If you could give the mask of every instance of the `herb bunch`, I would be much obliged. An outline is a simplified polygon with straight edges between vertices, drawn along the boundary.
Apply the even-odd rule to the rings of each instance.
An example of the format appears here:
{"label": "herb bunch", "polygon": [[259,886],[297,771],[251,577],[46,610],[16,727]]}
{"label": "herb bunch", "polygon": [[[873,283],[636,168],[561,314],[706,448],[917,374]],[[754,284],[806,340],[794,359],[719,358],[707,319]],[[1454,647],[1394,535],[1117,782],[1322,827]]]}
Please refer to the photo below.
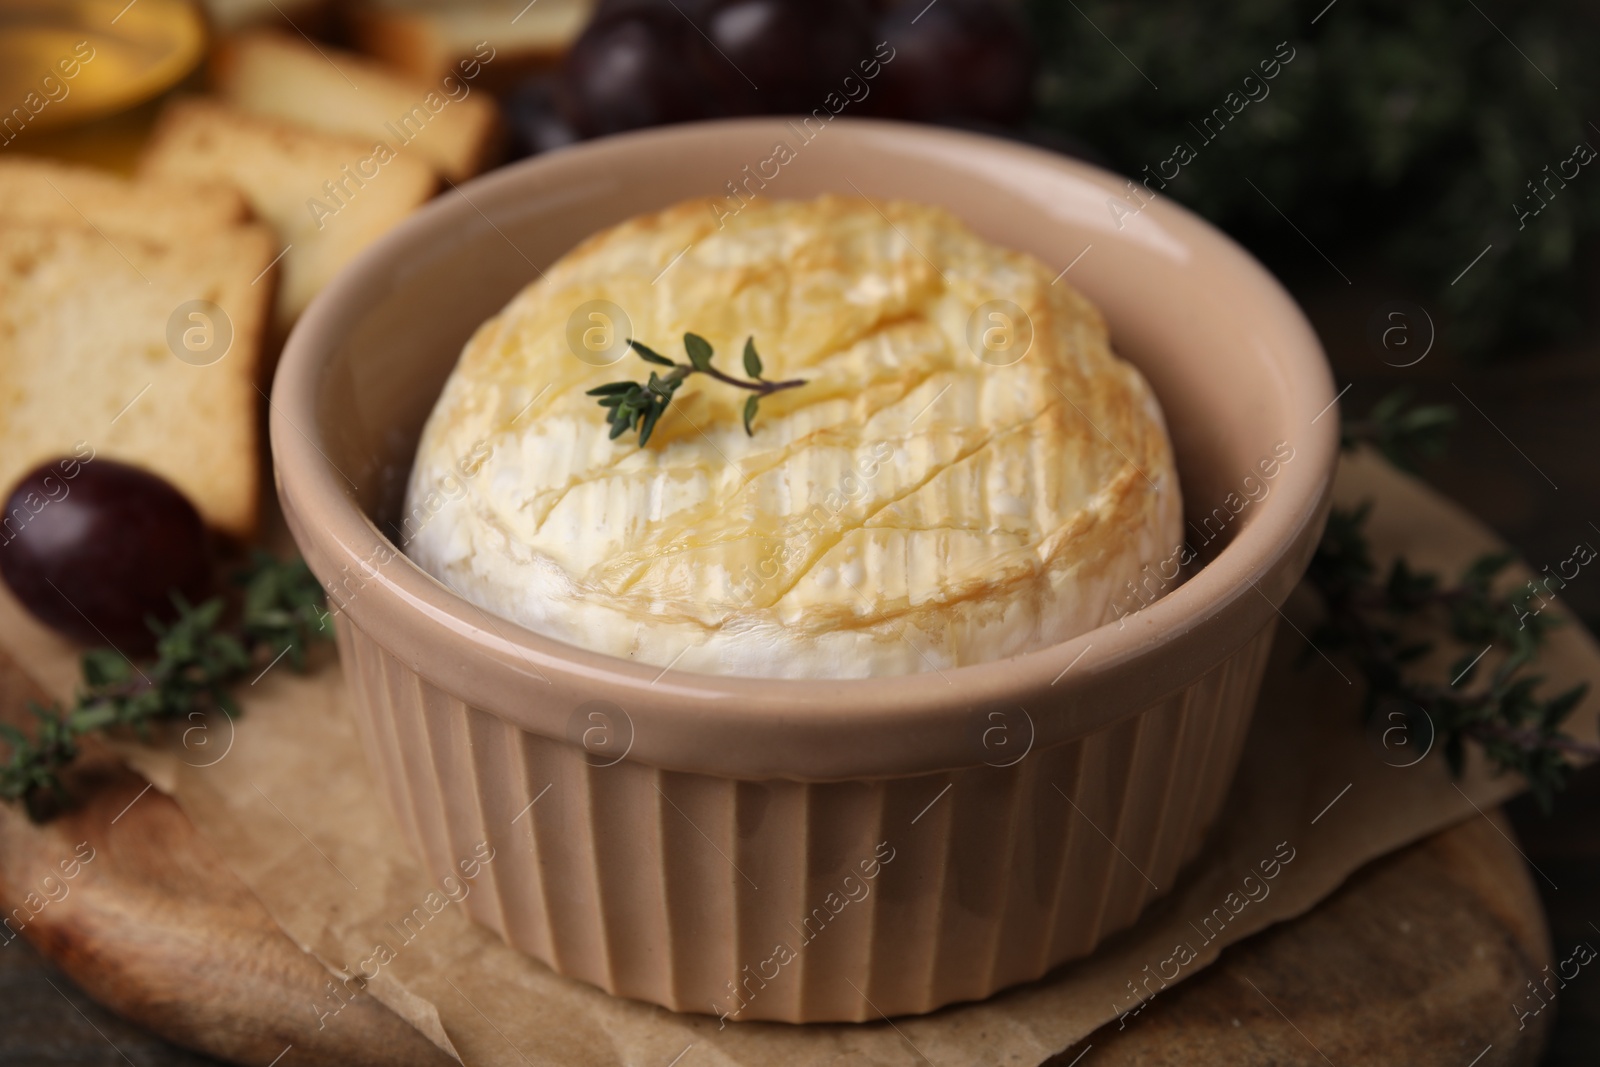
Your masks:
{"label": "herb bunch", "polygon": [[762,378],[763,365],[752,337],[747,339],[743,353],[743,362],[749,381],[728,375],[713,365],[714,349],[703,336],[690,332],[683,336],[688,363],[677,363],[631,337],[627,344],[647,363],[673,368],[664,375],[652,370],[647,382],[617,381],[587,391],[587,395],[598,397],[600,406],[608,410],[607,421],[611,424],[610,438],[614,439],[637,428],[639,447],[647,444],[657,422],[671,402],[673,395],[688,377],[697,373],[705,374],[725,384],[753,392],[743,408],[743,422],[747,435],[753,435],[753,425],[761,398],[776,392],[805,385],[807,380],[768,381]]}
{"label": "herb bunch", "polygon": [[[1600,748],[1578,742],[1561,728],[1587,692],[1583,683],[1550,697],[1539,693],[1543,678],[1529,672],[1551,628],[1560,624],[1552,616],[1518,610],[1515,593],[1496,592],[1497,580],[1514,559],[1510,552],[1485,555],[1471,562],[1450,585],[1400,558],[1380,573],[1364,530],[1371,503],[1351,509],[1335,508],[1306,577],[1322,601],[1326,616],[1310,637],[1314,645],[1328,652],[1345,652],[1356,662],[1365,682],[1364,709],[1368,724],[1402,722],[1407,737],[1439,746],[1454,774],[1463,770],[1467,741],[1475,741],[1498,769],[1522,774],[1539,804],[1547,810],[1571,773],[1567,755],[1600,757]],[[1376,406],[1365,422],[1345,425],[1345,448],[1370,443],[1404,466],[1420,452],[1432,452],[1451,417],[1447,408],[1405,408],[1405,397],[1390,396]],[[1412,666],[1435,650],[1434,634],[1446,636],[1465,649],[1439,680],[1417,678]],[[1492,669],[1483,667],[1491,652],[1497,653]]]}
{"label": "herb bunch", "polygon": [[1374,447],[1389,461],[1404,470],[1414,471],[1419,460],[1441,456],[1448,443],[1448,437],[1457,420],[1456,410],[1448,405],[1411,405],[1411,391],[1401,387],[1388,394],[1377,402],[1363,420],[1347,419],[1341,423],[1341,447],[1348,452],[1365,443]]}
{"label": "herb bunch", "polygon": [[10,748],[8,760],[0,764],[0,799],[23,801],[32,818],[42,819],[67,799],[60,772],[76,758],[82,737],[114,728],[132,728],[144,736],[152,722],[185,718],[192,713],[218,711],[231,717],[239,712],[229,688],[252,671],[263,670],[283,658],[296,670],[304,669],[310,645],[332,636],[325,619],[323,590],[301,560],[280,561],[258,552],[234,580],[242,589],[236,618],[227,619],[227,601],[219,596],[194,607],[178,601],[179,617],[169,625],[151,624],[158,637],[153,658],[139,666],[112,649],[91,649],[82,656],[83,685],[71,706],[29,704],[39,724],[32,738],[12,725],[0,722],[0,735]]}
{"label": "herb bunch", "polygon": [[[1111,0],[1025,0],[1041,63],[1036,120],[1051,132],[1087,141],[1121,172],[1221,224],[1279,269],[1307,265],[1315,278],[1341,284],[1296,230],[1347,271],[1358,261],[1377,262],[1438,317],[1445,344],[1466,354],[1503,357],[1582,326],[1584,250],[1600,236],[1600,199],[1593,190],[1595,166],[1562,165],[1580,142],[1599,147],[1593,56],[1600,43],[1600,18],[1585,0],[1496,5],[1440,0],[1342,0],[1335,6],[1280,0],[1161,0],[1137,5]],[[1281,42],[1293,57],[1271,81],[1263,77]],[[1176,142],[1191,146],[1196,156],[1179,170],[1169,162]],[[1484,261],[1462,274],[1472,258],[1486,251]]]}

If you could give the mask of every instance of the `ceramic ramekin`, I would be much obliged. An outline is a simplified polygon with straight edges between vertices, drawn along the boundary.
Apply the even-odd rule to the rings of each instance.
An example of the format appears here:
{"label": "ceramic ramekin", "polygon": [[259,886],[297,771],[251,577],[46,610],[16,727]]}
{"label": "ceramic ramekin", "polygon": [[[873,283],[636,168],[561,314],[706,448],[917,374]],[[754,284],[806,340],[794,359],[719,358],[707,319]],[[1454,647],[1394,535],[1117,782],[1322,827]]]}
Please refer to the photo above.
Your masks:
{"label": "ceramic ramekin", "polygon": [[[318,297],[290,338],[274,387],[270,429],[282,507],[307,561],[328,589],[365,754],[394,814],[429,870],[444,874],[486,840],[497,852],[466,904],[475,918],[556,970],[620,995],[737,1020],[836,1021],[923,1012],[1038,977],[1130,924],[1200,850],[1235,770],[1281,603],[1300,577],[1321,532],[1338,441],[1331,377],[1316,339],[1291,299],[1247,253],[1190,213],[1085,164],[996,139],[926,127],[837,119],[824,128],[768,119],[686,125],[610,138],[503,169],[444,195],[367,252]],[[1192,547],[1205,564],[1182,585],[1153,575],[1142,598],[1167,594],[1116,624],[1008,661],[900,677],[834,682],[711,677],[638,664],[575,648],[484,613],[411,564],[387,538],[421,427],[470,332],[557,257],[600,227],[689,198],[736,189],[798,199],[827,192],[943,204],[985,237],[1059,266],[1107,315],[1115,348],[1144,371],[1164,406],[1178,460]]]}

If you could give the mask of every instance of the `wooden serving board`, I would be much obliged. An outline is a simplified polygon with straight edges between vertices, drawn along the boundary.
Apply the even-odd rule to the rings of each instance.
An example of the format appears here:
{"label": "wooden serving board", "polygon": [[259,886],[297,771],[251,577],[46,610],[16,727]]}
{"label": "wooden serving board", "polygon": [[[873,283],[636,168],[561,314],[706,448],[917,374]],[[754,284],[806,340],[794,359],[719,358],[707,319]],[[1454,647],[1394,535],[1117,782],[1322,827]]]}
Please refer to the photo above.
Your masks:
{"label": "wooden serving board", "polygon": [[[1406,1063],[1418,1067],[1505,1067],[1536,1062],[1554,1013],[1544,1011],[1520,1031],[1511,1004],[1526,1001],[1526,985],[1550,960],[1545,922],[1529,874],[1498,817],[1471,820],[1370,865],[1312,912],[1229,949],[1217,964],[1157,997],[1123,1029],[1111,1023],[1050,1062],[1058,1067],[1198,1065]],[[77,805],[44,826],[35,826],[14,806],[0,805],[0,904],[26,921],[19,933],[98,1001],[171,1041],[234,1063],[269,1065],[449,1064],[452,1060],[373,998],[359,997],[340,1014],[340,1026],[320,1028],[312,1005],[326,998],[328,972],[287,938],[176,806],[100,746],[89,746],[72,778]],[[0,655],[0,718],[21,724],[37,692],[10,661]],[[84,1046],[103,1046],[103,1037],[83,1026]]]}
{"label": "wooden serving board", "polygon": [[[78,804],[42,826],[32,824],[17,805],[0,804],[0,902],[12,924],[0,931],[0,941],[18,932],[94,999],[175,1043],[237,1063],[268,1065],[290,1048],[281,1067],[317,1065],[449,1064],[455,1061],[370,996],[359,997],[340,1013],[338,1026],[320,1028],[312,1006],[326,997],[327,970],[288,939],[246,887],[230,872],[173,801],[153,788],[101,745],[88,744],[74,768],[69,785]],[[31,725],[25,702],[44,698],[7,657],[0,653],[0,719],[22,726]]]}

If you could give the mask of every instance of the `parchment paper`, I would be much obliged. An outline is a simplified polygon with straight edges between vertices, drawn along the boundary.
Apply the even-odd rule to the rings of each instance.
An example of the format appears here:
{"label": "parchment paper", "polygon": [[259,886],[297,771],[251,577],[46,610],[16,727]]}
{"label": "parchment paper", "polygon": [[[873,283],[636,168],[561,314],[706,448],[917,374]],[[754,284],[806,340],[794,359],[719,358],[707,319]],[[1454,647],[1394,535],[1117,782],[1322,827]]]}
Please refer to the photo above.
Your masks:
{"label": "parchment paper", "polygon": [[[1463,780],[1453,783],[1437,754],[1408,767],[1428,738],[1391,735],[1385,745],[1359,726],[1359,681],[1350,665],[1307,651],[1307,605],[1299,594],[1286,609],[1254,726],[1233,790],[1204,855],[1138,923],[1090,958],[984,1002],[890,1023],[806,1026],[719,1022],[615,998],[554,974],[475,925],[439,889],[446,871],[427,872],[411,857],[366,774],[336,665],[301,678],[279,667],[243,689],[244,718],[183,727],[157,746],[122,745],[126,758],[175,799],[292,938],[334,973],[326,999],[303,1010],[336,1027],[339,1007],[362,983],[341,981],[383,944],[393,951],[366,989],[465,1063],[572,1067],[750,1065],[1038,1064],[1110,1022],[1137,1027],[1144,1010],[1159,1010],[1160,992],[1211,963],[1225,945],[1311,909],[1364,863],[1465,818],[1474,818],[1522,788],[1516,779],[1491,777],[1476,756]],[[1454,572],[1472,557],[1500,546],[1492,535],[1434,493],[1371,458],[1346,461],[1336,485],[1339,501],[1376,500],[1368,528],[1380,559],[1402,552],[1420,565]],[[9,650],[50,691],[67,696],[77,679],[73,650],[33,625],[9,599],[0,603],[0,631]],[[1574,623],[1555,631],[1540,668],[1551,691],[1600,675],[1600,648]],[[1572,732],[1593,741],[1598,700],[1591,695],[1573,716]],[[421,906],[431,915],[426,925],[397,925]]]}

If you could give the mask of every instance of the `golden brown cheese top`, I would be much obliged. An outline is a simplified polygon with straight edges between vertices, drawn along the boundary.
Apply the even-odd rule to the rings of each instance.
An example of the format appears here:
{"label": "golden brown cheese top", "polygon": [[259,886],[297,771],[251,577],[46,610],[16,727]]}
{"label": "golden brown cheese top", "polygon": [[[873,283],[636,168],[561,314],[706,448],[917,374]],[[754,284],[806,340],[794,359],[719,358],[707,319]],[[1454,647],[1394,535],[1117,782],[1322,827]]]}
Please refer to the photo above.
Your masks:
{"label": "golden brown cheese top", "polygon": [[[1107,622],[1114,590],[1179,541],[1178,487],[1161,415],[1142,377],[1110,352],[1104,321],[1090,304],[1034,258],[984,242],[943,209],[828,197],[809,202],[755,201],[721,223],[710,202],[690,202],[624,223],[583,242],[524,290],[469,341],[422,437],[408,503],[408,551],[431,572],[482,606],[574,643],[652,662],[715,672],[813,676],[903,673],[1004,657]],[[769,380],[805,378],[807,385],[764,398],[751,437],[740,420],[747,393],[697,373],[685,382],[643,449],[631,433],[614,441],[590,388],[618,379],[644,380],[651,368],[622,347],[629,334],[681,363],[689,330],[714,344],[718,368],[744,378],[739,352],[753,336]]]}

